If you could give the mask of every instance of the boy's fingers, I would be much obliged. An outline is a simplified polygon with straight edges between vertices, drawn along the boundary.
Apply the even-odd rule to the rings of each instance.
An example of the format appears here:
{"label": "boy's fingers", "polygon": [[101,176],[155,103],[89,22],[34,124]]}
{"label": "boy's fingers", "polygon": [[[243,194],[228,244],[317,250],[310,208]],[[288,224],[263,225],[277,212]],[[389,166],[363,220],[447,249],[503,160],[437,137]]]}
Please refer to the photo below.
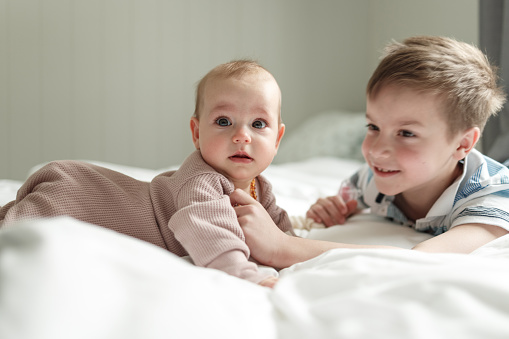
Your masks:
{"label": "boy's fingers", "polygon": [[340,212],[342,214],[340,215],[345,215],[348,211],[345,202],[340,197],[336,196],[332,196],[328,198],[332,201],[336,208],[336,210]]}
{"label": "boy's fingers", "polygon": [[322,210],[318,212],[320,216],[324,221],[325,226],[331,226],[339,224],[343,224],[345,221],[345,216],[347,212],[347,208],[345,204],[336,196],[332,196],[322,200],[321,202]]}
{"label": "boy's fingers", "polygon": [[353,213],[357,210],[358,204],[357,200],[350,200],[352,201],[348,201],[346,204],[348,210],[347,215],[349,215]]}
{"label": "boy's fingers", "polygon": [[255,200],[248,194],[247,193],[240,189],[235,189],[230,195],[230,199],[232,206],[242,205],[246,205],[255,202]]}

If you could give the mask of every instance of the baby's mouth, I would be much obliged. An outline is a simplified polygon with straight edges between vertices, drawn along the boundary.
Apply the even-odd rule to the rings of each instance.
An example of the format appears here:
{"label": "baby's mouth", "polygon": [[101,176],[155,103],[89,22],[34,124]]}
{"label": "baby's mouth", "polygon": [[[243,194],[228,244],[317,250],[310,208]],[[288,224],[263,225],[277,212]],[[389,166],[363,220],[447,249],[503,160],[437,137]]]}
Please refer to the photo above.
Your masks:
{"label": "baby's mouth", "polygon": [[230,160],[248,161],[253,160],[247,153],[243,152],[238,152],[228,158],[232,159]]}

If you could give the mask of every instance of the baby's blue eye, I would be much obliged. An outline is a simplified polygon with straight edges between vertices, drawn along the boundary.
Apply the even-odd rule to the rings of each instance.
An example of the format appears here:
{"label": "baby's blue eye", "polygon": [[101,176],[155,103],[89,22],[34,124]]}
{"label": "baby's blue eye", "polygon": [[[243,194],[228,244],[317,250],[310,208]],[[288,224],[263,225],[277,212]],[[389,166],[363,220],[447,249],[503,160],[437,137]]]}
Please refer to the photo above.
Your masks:
{"label": "baby's blue eye", "polygon": [[218,124],[220,126],[227,126],[231,125],[231,122],[226,118],[219,118],[216,120],[216,124]]}
{"label": "baby's blue eye", "polygon": [[258,120],[254,121],[252,125],[254,128],[261,129],[265,127],[266,127],[267,124],[263,121],[261,120]]}

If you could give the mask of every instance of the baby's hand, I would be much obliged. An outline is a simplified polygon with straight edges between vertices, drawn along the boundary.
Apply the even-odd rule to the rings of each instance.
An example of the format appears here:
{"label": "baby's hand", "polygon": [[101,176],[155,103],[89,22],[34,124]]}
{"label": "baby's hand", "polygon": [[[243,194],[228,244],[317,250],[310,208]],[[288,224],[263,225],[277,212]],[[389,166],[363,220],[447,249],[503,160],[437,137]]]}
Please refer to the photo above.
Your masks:
{"label": "baby's hand", "polygon": [[266,287],[273,288],[278,281],[278,278],[272,276],[270,277],[265,279],[258,283],[260,285]]}
{"label": "baby's hand", "polygon": [[316,203],[312,205],[306,214],[306,217],[313,219],[316,223],[323,223],[327,227],[340,224],[344,224],[347,218],[357,210],[357,200],[351,200],[347,202],[337,195],[318,199]]}

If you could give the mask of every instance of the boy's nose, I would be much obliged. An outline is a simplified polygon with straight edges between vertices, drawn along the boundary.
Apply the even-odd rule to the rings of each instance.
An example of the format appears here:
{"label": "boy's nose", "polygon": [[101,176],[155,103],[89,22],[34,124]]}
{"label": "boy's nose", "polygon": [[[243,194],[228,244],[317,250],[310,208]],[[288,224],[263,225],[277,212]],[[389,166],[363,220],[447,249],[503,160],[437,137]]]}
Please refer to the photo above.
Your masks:
{"label": "boy's nose", "polygon": [[385,157],[389,156],[390,152],[390,148],[388,142],[382,138],[378,136],[371,144],[369,150],[369,154],[375,158],[380,157]]}
{"label": "boy's nose", "polygon": [[236,143],[249,143],[251,142],[251,138],[247,130],[246,129],[241,127],[236,130],[234,135],[233,138],[233,142]]}

